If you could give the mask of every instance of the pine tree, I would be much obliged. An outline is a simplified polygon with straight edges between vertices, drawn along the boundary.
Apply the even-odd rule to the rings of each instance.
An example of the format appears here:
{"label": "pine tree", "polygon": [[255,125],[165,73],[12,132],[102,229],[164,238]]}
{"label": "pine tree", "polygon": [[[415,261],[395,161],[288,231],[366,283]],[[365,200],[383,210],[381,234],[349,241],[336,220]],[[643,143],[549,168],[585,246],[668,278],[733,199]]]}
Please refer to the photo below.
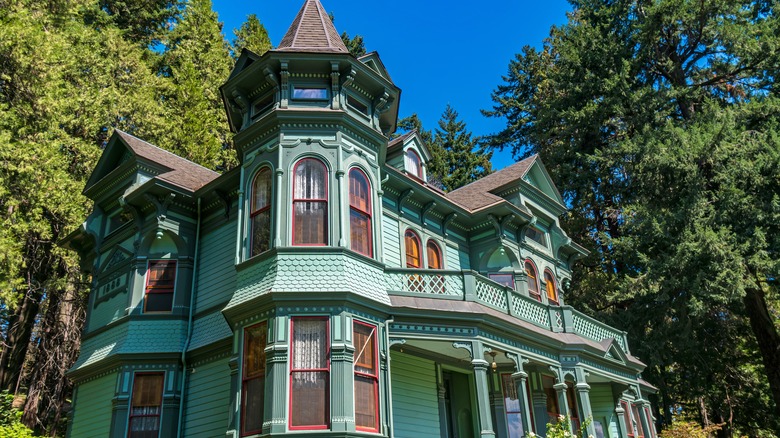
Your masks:
{"label": "pine tree", "polygon": [[239,29],[234,29],[234,33],[235,37],[231,44],[231,55],[236,60],[240,55],[242,50],[245,48],[259,55],[261,55],[272,48],[272,45],[266,29],[255,14],[250,14]]}
{"label": "pine tree", "polygon": [[366,55],[367,52],[365,47],[364,40],[363,36],[359,35],[355,35],[354,37],[350,37],[346,32],[342,32],[341,37],[342,40],[351,54],[357,58]]}
{"label": "pine tree", "polygon": [[448,104],[438,123],[439,127],[435,131],[431,149],[433,158],[429,164],[429,172],[439,177],[446,191],[451,191],[487,175],[492,172],[491,163],[492,152],[488,152],[484,146],[479,146],[477,141],[467,129],[465,122],[458,120],[458,113]]}

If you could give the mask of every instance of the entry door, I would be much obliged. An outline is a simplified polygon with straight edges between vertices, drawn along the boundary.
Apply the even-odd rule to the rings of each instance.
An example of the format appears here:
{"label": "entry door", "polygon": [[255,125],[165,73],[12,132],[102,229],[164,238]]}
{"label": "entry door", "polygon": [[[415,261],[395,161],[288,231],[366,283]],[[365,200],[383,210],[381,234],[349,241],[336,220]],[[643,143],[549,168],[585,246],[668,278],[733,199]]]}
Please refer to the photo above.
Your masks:
{"label": "entry door", "polygon": [[447,371],[443,373],[443,377],[445,388],[445,400],[448,429],[447,438],[474,438],[478,435],[474,413],[473,392],[470,384],[471,380],[469,375],[452,371]]}

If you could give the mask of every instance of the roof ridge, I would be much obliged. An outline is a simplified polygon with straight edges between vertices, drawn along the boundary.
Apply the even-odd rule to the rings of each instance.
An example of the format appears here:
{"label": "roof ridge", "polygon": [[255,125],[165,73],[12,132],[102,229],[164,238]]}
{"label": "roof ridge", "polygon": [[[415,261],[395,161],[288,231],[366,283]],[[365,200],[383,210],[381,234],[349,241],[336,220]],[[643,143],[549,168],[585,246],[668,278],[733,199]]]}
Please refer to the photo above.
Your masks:
{"label": "roof ridge", "polygon": [[[213,170],[199,164],[186,158],[180,156],[174,153],[155,145],[148,142],[131,134],[121,130],[122,129],[114,128],[121,136],[126,136],[131,137],[136,140],[158,150],[179,160],[183,160],[190,164],[194,165],[210,172],[217,174],[220,174]],[[179,169],[170,169],[173,170],[181,170]],[[132,146],[128,145],[129,146],[132,148]]]}
{"label": "roof ridge", "polygon": [[522,167],[522,165],[529,164],[535,160],[538,156],[538,154],[534,154],[526,158],[496,171],[484,177],[474,181],[448,193],[452,193],[468,188],[472,188],[479,187],[488,183],[492,180],[496,178],[506,171],[520,167]]}
{"label": "roof ridge", "polygon": [[306,0],[275,50],[280,51],[292,51],[336,53],[350,53],[339,35],[327,13],[319,0]]}

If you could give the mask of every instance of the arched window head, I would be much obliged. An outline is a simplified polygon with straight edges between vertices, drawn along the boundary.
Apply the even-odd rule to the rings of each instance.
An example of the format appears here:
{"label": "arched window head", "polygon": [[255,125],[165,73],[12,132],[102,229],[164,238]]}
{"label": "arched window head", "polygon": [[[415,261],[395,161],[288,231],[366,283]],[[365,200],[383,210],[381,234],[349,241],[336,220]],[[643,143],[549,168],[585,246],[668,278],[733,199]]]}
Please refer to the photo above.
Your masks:
{"label": "arched window head", "polygon": [[531,297],[541,301],[541,295],[539,291],[539,285],[536,270],[534,266],[530,261],[526,260],[524,265],[527,277],[528,286],[529,294]]}
{"label": "arched window head", "polygon": [[293,179],[293,245],[327,245],[327,169],[322,161],[312,158],[306,158],[296,163]]}
{"label": "arched window head", "polygon": [[408,173],[420,179],[423,179],[422,166],[421,160],[418,154],[412,149],[408,149],[405,155],[405,159],[406,169]]}
{"label": "arched window head", "polygon": [[416,233],[408,229],[405,234],[406,262],[406,268],[420,268],[421,266],[420,240]]}
{"label": "arched window head", "polygon": [[553,275],[549,271],[545,271],[544,276],[546,288],[546,292],[548,300],[552,303],[558,305],[558,295],[556,286],[555,281]]}
{"label": "arched window head", "polygon": [[254,256],[270,249],[271,221],[272,176],[270,168],[265,167],[258,172],[252,184],[252,201],[250,218],[251,228],[251,256]]}
{"label": "arched window head", "polygon": [[349,198],[350,206],[350,241],[351,249],[355,251],[370,257],[372,256],[371,196],[370,185],[367,177],[361,170],[354,168],[349,171],[349,186],[350,194]]}
{"label": "arched window head", "polygon": [[443,268],[441,251],[438,245],[434,241],[430,240],[427,243],[427,265],[428,269],[441,269]]}

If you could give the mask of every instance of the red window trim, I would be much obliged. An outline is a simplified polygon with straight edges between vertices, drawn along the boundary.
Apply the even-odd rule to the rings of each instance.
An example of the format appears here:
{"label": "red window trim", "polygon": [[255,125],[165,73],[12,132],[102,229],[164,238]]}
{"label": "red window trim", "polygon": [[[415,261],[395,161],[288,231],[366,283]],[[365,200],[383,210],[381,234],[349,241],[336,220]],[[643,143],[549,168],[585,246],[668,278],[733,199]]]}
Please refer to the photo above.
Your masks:
{"label": "red window trim", "polygon": [[[132,438],[132,432],[131,428],[133,419],[141,417],[158,417],[158,435],[162,427],[161,418],[162,420],[162,410],[165,381],[165,371],[160,371],[158,372],[134,372],[133,377],[133,384],[130,398],[129,409],[129,415],[127,427],[127,436]],[[156,415],[133,415],[133,400],[135,393],[135,386],[137,377],[142,376],[149,376],[151,375],[162,376],[162,385],[160,388],[160,406],[159,404],[160,413]]]}
{"label": "red window trim", "polygon": [[350,210],[354,210],[357,212],[366,216],[368,220],[368,252],[367,254],[357,251],[359,253],[373,258],[373,237],[372,239],[373,231],[372,207],[371,198],[371,184],[369,179],[365,173],[360,168],[354,167],[349,170],[349,179],[351,179],[353,172],[357,172],[365,181],[368,188],[366,203],[368,211],[363,210],[353,204],[351,193],[349,195]]}
{"label": "red window trim", "polygon": [[426,257],[427,255],[428,246],[432,245],[434,249],[438,256],[439,267],[432,267],[430,264],[430,258],[429,256],[426,264],[428,269],[443,269],[443,256],[441,248],[435,240],[429,239],[426,244]]}
{"label": "red window trim", "polygon": [[[374,428],[369,428],[357,426],[355,430],[373,432],[379,432],[379,389],[378,384],[379,376],[378,338],[378,326],[355,320],[353,323],[371,328],[373,332],[372,336],[374,349],[374,375],[359,371],[353,368],[355,376],[359,376],[372,379],[374,384],[375,406],[375,414],[376,424]],[[357,355],[354,359],[357,360]]]}
{"label": "red window trim", "polygon": [[[165,259],[154,259],[147,262],[146,278],[146,282],[144,290],[144,294],[143,313],[150,313],[154,314],[163,313],[169,313],[173,311],[173,301],[175,293],[178,270],[177,264],[177,260]],[[151,279],[150,272],[153,264],[158,265],[173,266],[174,274],[173,284],[170,288],[166,288],[151,286],[149,283]],[[146,296],[150,294],[171,294],[171,308],[168,310],[146,310],[147,303]]]}
{"label": "red window trim", "polygon": [[634,432],[632,420],[632,416],[628,402],[621,400],[620,402],[622,407],[624,411],[624,420],[626,424],[627,433],[628,437],[634,437]]}
{"label": "red window trim", "polygon": [[[420,269],[422,265],[423,260],[422,259],[422,254],[421,241],[417,233],[411,229],[407,229],[404,234],[405,240],[405,249],[406,267],[411,268]],[[406,240],[407,234],[411,234],[411,237],[416,241],[418,252],[417,250],[418,256],[418,266],[410,266],[408,262],[409,253],[409,249],[406,244]]]}
{"label": "red window trim", "polygon": [[[328,179],[328,168],[322,160],[312,157],[306,157],[298,161],[294,166],[292,175],[293,181],[292,220],[292,246],[327,246],[328,238],[328,192],[329,188]],[[323,233],[324,234],[323,238],[326,243],[295,243],[295,220],[296,222],[295,205],[298,202],[317,202],[325,204],[325,221]],[[314,161],[322,165],[325,171],[325,176],[324,181],[325,187],[324,192],[326,196],[325,198],[297,198],[295,191],[295,181],[297,169],[304,161]]]}
{"label": "red window trim", "polygon": [[[559,293],[556,280],[554,275],[549,269],[545,269],[544,273],[545,281],[545,293],[549,302],[551,302],[556,305],[558,305],[560,301],[559,298]],[[553,286],[553,291],[556,299],[550,299],[547,287],[548,282],[547,278],[548,274],[552,282]]]}
{"label": "red window trim", "polygon": [[406,150],[406,154],[412,154],[416,157],[418,166],[417,165],[418,169],[417,168],[418,173],[417,174],[413,174],[409,173],[409,175],[413,176],[419,179],[419,180],[423,180],[423,171],[422,160],[419,154],[414,150],[410,148]]}
{"label": "red window trim", "polygon": [[[254,227],[253,222],[254,217],[271,209],[272,205],[272,199],[268,201],[268,205],[260,209],[256,209],[255,202],[255,189],[256,191],[255,183],[262,173],[267,171],[269,175],[269,179],[271,187],[271,198],[273,198],[273,180],[272,169],[264,165],[256,174],[252,182],[252,193],[251,204],[250,223],[250,227]],[[250,258],[261,253],[251,255],[252,248],[254,247],[253,243],[254,235],[254,229],[252,229],[250,233]],[[269,228],[269,244],[270,242],[270,230]],[[269,248],[270,250],[270,243]]]}
{"label": "red window trim", "polygon": [[[290,418],[288,428],[290,430],[325,430],[330,428],[330,397],[331,393],[330,388],[330,367],[331,363],[330,358],[331,349],[330,342],[330,322],[328,316],[292,316],[290,322],[290,339],[291,345],[294,341],[294,325],[296,321],[308,319],[311,320],[320,320],[325,321],[326,349],[326,368],[300,369],[293,369],[294,357],[294,348],[291,348],[289,364],[290,364],[289,388],[289,408]],[[327,424],[310,426],[293,426],[293,386],[292,377],[295,372],[326,372],[326,386],[327,392],[325,409],[327,413]]]}
{"label": "red window trim", "polygon": [[651,414],[650,410],[646,405],[644,408],[644,412],[646,420],[648,431],[646,431],[646,435],[653,438],[656,436],[655,431],[652,414]]}
{"label": "red window trim", "polygon": [[643,438],[647,435],[645,435],[644,427],[642,423],[640,412],[640,406],[635,404],[631,405],[632,412],[632,416],[635,417],[635,421],[637,422],[637,426],[636,435],[639,438]]}
{"label": "red window trim", "polygon": [[[265,326],[266,340],[266,347],[267,345],[267,332],[268,328],[267,321],[262,321],[262,322],[245,327],[243,333],[244,337],[243,339],[242,362],[242,382],[241,391],[242,389],[241,400],[242,404],[241,411],[241,437],[245,436],[262,433],[262,425],[260,429],[245,431],[244,428],[246,416],[246,401],[245,397],[246,385],[245,387],[247,381],[256,379],[261,376],[264,379],[267,373],[266,369],[261,375],[257,375],[247,379],[246,372],[246,334],[248,330],[258,326]],[[261,412],[260,415],[262,416],[265,414]],[[265,395],[265,390],[263,390],[263,395]]]}
{"label": "red window trim", "polygon": [[[540,284],[538,276],[538,269],[535,264],[531,259],[526,259],[524,262],[524,271],[527,263],[530,265],[533,271],[533,280],[535,284],[536,288],[536,292],[533,292],[529,286],[528,288],[529,296],[541,302],[542,301],[540,288]],[[526,269],[526,274],[528,272]]]}

